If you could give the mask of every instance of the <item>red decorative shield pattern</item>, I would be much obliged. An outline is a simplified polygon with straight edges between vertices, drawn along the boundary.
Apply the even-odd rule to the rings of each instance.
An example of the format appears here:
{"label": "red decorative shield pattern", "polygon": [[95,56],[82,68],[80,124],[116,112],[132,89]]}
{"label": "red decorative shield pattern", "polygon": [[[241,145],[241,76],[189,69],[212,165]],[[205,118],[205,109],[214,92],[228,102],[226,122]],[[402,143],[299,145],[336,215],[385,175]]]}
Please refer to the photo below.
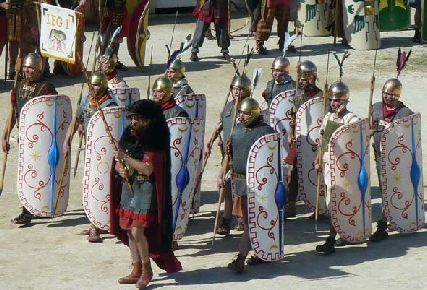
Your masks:
{"label": "red decorative shield pattern", "polygon": [[[303,200],[308,208],[314,211],[316,206],[317,192],[317,172],[314,168],[314,164],[318,151],[318,147],[317,145],[320,141],[320,133],[319,133],[323,117],[323,97],[318,97],[305,102],[298,110],[296,116],[296,129],[297,151],[298,186],[299,198]],[[321,188],[319,205],[319,213],[327,213],[324,185],[322,183]]]}
{"label": "red decorative shield pattern", "polygon": [[[56,207],[54,212],[54,216],[61,216],[67,210],[69,195],[70,165],[66,169],[61,188],[58,188],[60,181],[64,164],[64,156],[62,150],[62,145],[65,138],[66,132],[71,121],[72,111],[70,99],[64,95],[51,95],[36,97],[28,101],[21,110],[19,124],[19,151],[17,183],[17,189],[18,195],[23,205],[34,215],[39,216],[47,217],[51,216],[51,211],[50,202],[52,197],[51,187],[52,176],[50,171],[49,152],[55,148],[58,153],[59,159],[55,168],[54,181],[54,196]],[[54,106],[56,106],[56,128],[54,128]]]}
{"label": "red decorative shield pattern", "polygon": [[[276,261],[282,259],[284,255],[283,248],[283,212],[279,216],[279,211],[275,199],[275,193],[279,180],[280,172],[282,176],[281,180],[283,181],[283,171],[280,171],[283,155],[279,157],[279,148],[283,143],[278,133],[272,133],[264,136],[258,139],[251,148],[248,158],[246,174],[246,181],[248,188],[248,210],[249,232],[252,247],[258,257],[266,261]],[[281,148],[280,153],[284,152]]]}
{"label": "red decorative shield pattern", "polygon": [[[368,118],[357,122],[342,126],[333,133],[329,143],[331,190],[330,204],[331,216],[331,221],[335,229],[340,237],[351,243],[357,243],[366,240],[371,235],[372,229],[372,215],[370,187],[370,140],[369,125]],[[366,186],[366,190],[362,190],[359,185],[360,178]]]}
{"label": "red decorative shield pattern", "polygon": [[[196,118],[206,119],[206,96],[203,94],[186,94],[176,98],[176,102],[178,106],[184,108],[189,115],[189,117],[193,119]],[[195,190],[193,198],[192,205],[190,212],[191,214],[195,214],[199,212],[201,201],[201,182],[196,190]],[[205,126],[202,127],[203,134],[201,140],[202,144],[201,145],[202,150],[201,151],[199,166],[197,170],[197,177],[200,173],[202,168],[203,159],[204,137],[205,130]]]}
{"label": "red decorative shield pattern", "polygon": [[[110,192],[110,174],[113,158],[113,153],[114,149],[106,130],[99,111],[92,116],[89,122],[87,129],[87,133],[84,174],[83,195],[83,207],[90,221],[99,228],[109,230]],[[117,143],[121,136],[123,131],[127,124],[123,122],[125,114],[125,107],[108,107],[102,109],[115,143]]]}
{"label": "red decorative shield pattern", "polygon": [[[203,137],[204,119],[195,119],[176,117],[178,118],[171,118],[167,120],[171,136],[170,140],[171,156],[171,185],[173,208],[173,213],[174,221],[177,216],[174,236],[174,240],[180,240],[185,233],[187,227],[196,180],[200,161],[199,157],[203,149]],[[179,172],[185,165],[187,169],[190,177],[189,182],[181,194],[181,200],[178,215],[176,215],[177,208],[178,192],[177,177]],[[188,156],[186,161],[187,154]]]}
{"label": "red decorative shield pattern", "polygon": [[[418,113],[391,123],[384,129],[381,144],[382,166],[381,178],[382,182],[382,191],[384,200],[385,212],[388,220],[399,232],[408,233],[414,232],[424,227],[425,220],[423,180],[423,172],[421,132],[421,115]],[[411,175],[417,176],[412,167],[419,165],[419,180],[415,186],[415,180]]]}

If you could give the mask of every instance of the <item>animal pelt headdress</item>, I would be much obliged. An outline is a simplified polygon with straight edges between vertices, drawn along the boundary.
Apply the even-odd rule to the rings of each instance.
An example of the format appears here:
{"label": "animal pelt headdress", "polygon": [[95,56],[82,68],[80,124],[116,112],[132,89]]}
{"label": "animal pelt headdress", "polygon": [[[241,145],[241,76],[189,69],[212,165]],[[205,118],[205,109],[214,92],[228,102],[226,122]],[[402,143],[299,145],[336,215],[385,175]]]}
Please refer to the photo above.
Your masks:
{"label": "animal pelt headdress", "polygon": [[142,158],[143,152],[154,151],[168,150],[170,145],[169,143],[170,135],[167,123],[166,122],[160,105],[151,100],[139,100],[127,108],[128,116],[137,115],[140,120],[134,129],[130,124],[125,130],[119,142],[119,147],[124,150],[134,158]]}

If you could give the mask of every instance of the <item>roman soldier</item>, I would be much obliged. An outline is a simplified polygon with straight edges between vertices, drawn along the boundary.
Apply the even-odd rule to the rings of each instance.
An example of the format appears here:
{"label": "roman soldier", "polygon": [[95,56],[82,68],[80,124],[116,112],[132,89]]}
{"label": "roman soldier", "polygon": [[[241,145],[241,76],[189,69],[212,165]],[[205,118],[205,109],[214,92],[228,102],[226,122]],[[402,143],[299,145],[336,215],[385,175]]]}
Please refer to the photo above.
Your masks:
{"label": "roman soldier", "polygon": [[108,89],[120,88],[124,88],[128,87],[128,86],[121,76],[118,73],[116,67],[118,62],[118,58],[116,52],[115,54],[113,50],[109,45],[105,51],[104,55],[100,55],[98,63],[99,67],[99,70],[105,74],[108,80]]}
{"label": "roman soldier", "polygon": [[[152,279],[153,275],[150,258],[162,269],[170,273],[178,272],[183,268],[171,249],[173,232],[172,225],[173,221],[170,179],[170,157],[169,130],[160,106],[151,100],[140,100],[128,107],[128,115],[132,121],[124,131],[119,143],[119,150],[114,152],[115,162],[112,178],[112,184],[119,181],[114,173],[119,174],[122,185],[112,187],[111,195],[110,226],[111,233],[117,236],[124,244],[129,246],[133,268],[130,274],[117,280],[119,284],[135,284],[138,289],[144,289]],[[132,185],[133,193],[130,189],[128,182]]]}
{"label": "roman soldier", "polygon": [[[100,72],[94,72],[90,79],[90,94],[82,99],[79,107],[77,116],[69,126],[63,145],[63,154],[66,155],[70,153],[71,137],[76,132],[72,132],[73,128],[86,131],[90,118],[100,109],[112,106],[117,106],[117,105],[113,97],[108,90],[108,81],[106,75]],[[100,229],[93,225],[91,225],[89,229],[82,232],[83,235],[88,235],[88,241],[92,243],[98,243],[102,242],[100,234],[107,232]],[[74,121],[79,124],[75,126]]]}
{"label": "roman soldier", "polygon": [[[312,62],[308,60],[300,63],[297,73],[298,79],[298,91],[300,93],[296,95],[294,102],[296,111],[306,102],[314,98],[323,96],[323,91],[316,86],[317,74],[317,66]],[[289,165],[288,174],[288,203],[285,209],[284,217],[296,217],[296,206],[295,206],[298,193],[298,172],[296,164],[297,162],[297,146],[295,136],[293,136],[289,143],[290,143],[290,151],[285,161]],[[294,119],[291,125],[294,129],[296,120]]]}
{"label": "roman soldier", "polygon": [[[210,136],[205,146],[205,156],[209,156],[211,152],[213,143],[222,131],[222,141],[219,145],[221,148],[221,152],[225,152],[226,148],[226,143],[229,139],[232,133],[231,131],[236,119],[232,119],[236,114],[235,109],[241,102],[243,100],[250,96],[251,92],[251,80],[245,75],[238,75],[234,76],[229,89],[230,89],[233,99],[226,104],[223,110],[220,114],[220,120],[215,129]],[[218,181],[218,192],[223,186],[224,194],[224,214],[221,225],[217,229],[216,233],[220,235],[228,235],[231,229],[232,211],[232,204],[231,183],[229,178],[223,179],[223,172],[220,172],[217,179]],[[227,157],[223,154],[223,163]]]}
{"label": "roman soldier", "polygon": [[186,94],[190,94],[194,93],[186,78],[185,73],[186,69],[184,64],[180,58],[177,59],[171,63],[167,69],[166,74],[167,78],[171,80],[173,83],[174,94],[173,92],[174,97],[178,99],[179,98]]}
{"label": "roman soldier", "polygon": [[267,87],[262,94],[262,96],[269,106],[274,98],[276,96],[284,91],[291,90],[296,88],[296,83],[289,74],[290,68],[290,62],[286,57],[280,56],[275,58],[273,62],[271,67],[271,71],[272,79],[267,83]]}
{"label": "roman soldier", "polygon": [[[413,111],[408,108],[404,103],[400,101],[402,86],[401,82],[397,78],[392,78],[386,81],[382,89],[382,101],[373,104],[372,109],[373,135],[374,143],[373,143],[376,165],[379,181],[380,190],[382,191],[381,173],[382,169],[382,158],[381,141],[385,125],[413,114]],[[377,231],[370,237],[370,241],[378,242],[388,238],[387,227],[387,219],[385,213],[384,203],[383,201],[382,212],[382,218],[377,223]]]}
{"label": "roman soldier", "polygon": [[[331,197],[330,189],[331,185],[329,157],[329,142],[332,134],[342,126],[359,121],[358,117],[347,109],[347,105],[349,101],[349,89],[347,85],[341,81],[337,81],[330,86],[328,94],[329,102],[329,110],[324,117],[323,120],[320,131],[322,137],[320,146],[322,147],[323,156],[318,155],[316,158],[315,165],[316,170],[321,171],[323,170],[325,183],[327,188],[327,196]],[[335,236],[338,234],[331,221],[329,236],[324,244],[316,246],[316,252],[327,255],[335,252],[335,247],[336,243]],[[320,157],[323,160],[324,168],[320,168]]]}
{"label": "roman soldier", "polygon": [[152,89],[152,100],[161,105],[164,115],[166,120],[170,118],[181,117],[188,117],[187,112],[182,108],[177,105],[173,95],[174,95],[173,90],[173,84],[171,80],[163,76],[161,76],[155,80]]}
{"label": "roman soldier", "polygon": [[[7,136],[8,128],[12,128],[19,120],[20,112],[23,107],[29,100],[42,95],[53,95],[58,94],[53,84],[42,80],[43,61],[41,56],[35,53],[28,53],[23,60],[22,68],[23,80],[18,83],[11,93],[11,102],[12,108],[2,136],[2,147],[4,152],[8,151],[10,146],[9,145]],[[33,216],[24,206],[20,215],[10,221],[13,223],[17,224],[30,225]]]}
{"label": "roman soldier", "polygon": [[[242,218],[244,226],[244,230],[237,256],[232,262],[228,264],[228,269],[240,273],[244,272],[245,264],[245,260],[251,248],[249,237],[248,216],[247,194],[246,175],[246,168],[249,152],[253,144],[261,137],[270,133],[274,133],[274,129],[264,123],[259,104],[254,98],[245,98],[240,104],[238,111],[238,117],[239,123],[237,123],[229,139],[226,143],[226,154],[230,155],[230,160],[232,160],[231,171],[231,177],[233,181],[233,189],[235,198],[233,208],[233,214]],[[221,178],[217,181],[223,186],[225,186],[225,182],[222,177],[225,174],[220,174]],[[248,259],[247,264],[253,264],[251,260],[260,259],[255,256]]]}

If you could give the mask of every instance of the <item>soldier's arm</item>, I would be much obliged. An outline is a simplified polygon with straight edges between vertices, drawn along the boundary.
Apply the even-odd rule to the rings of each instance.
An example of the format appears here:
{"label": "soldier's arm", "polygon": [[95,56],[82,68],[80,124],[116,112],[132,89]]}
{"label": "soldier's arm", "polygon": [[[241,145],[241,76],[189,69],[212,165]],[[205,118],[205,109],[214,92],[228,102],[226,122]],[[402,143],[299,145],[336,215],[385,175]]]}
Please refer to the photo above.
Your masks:
{"label": "soldier's arm", "polygon": [[210,155],[211,149],[213,144],[218,137],[222,130],[222,122],[219,122],[212,133],[211,134],[208,140],[208,142],[206,142],[205,151],[205,155]]}

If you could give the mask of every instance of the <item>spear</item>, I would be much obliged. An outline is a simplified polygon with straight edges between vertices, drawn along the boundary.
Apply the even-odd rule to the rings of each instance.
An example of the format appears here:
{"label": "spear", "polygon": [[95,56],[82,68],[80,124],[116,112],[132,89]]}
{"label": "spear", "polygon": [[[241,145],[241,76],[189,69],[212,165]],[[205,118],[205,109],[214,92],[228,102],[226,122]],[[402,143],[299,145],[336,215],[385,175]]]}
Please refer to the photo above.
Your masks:
{"label": "spear", "polygon": [[[110,127],[107,122],[103,111],[100,106],[99,102],[95,97],[96,106],[102,120],[107,134],[111,144],[112,144],[114,151],[118,151],[118,148],[114,138],[112,135],[110,128]],[[126,174],[125,181],[126,181],[131,192],[131,195],[134,196],[134,192],[132,184],[131,184],[128,176]],[[122,168],[122,169],[126,167],[125,166],[122,161],[119,161]]]}
{"label": "spear", "polygon": [[372,127],[372,105],[374,89],[375,81],[375,70],[376,66],[377,52],[379,50],[375,50],[374,65],[371,78],[371,82],[369,99],[368,116],[369,120],[369,124],[370,130]]}
{"label": "spear", "polygon": [[[75,178],[78,166],[80,153],[83,141],[84,135],[85,137],[85,132],[83,131],[84,132],[79,132],[79,143],[78,150],[76,156],[74,168],[73,173],[73,177]],[[77,118],[78,109],[80,105],[82,97],[83,87],[85,83],[83,82],[81,87],[80,94],[78,100],[75,114],[75,118]],[[88,54],[86,64],[87,65],[83,67],[87,67],[89,60],[89,59],[93,45],[94,37],[95,39],[96,32],[93,32],[91,43]],[[65,173],[65,168],[63,168],[63,173]],[[73,132],[75,132],[75,128],[74,126]],[[64,167],[65,165],[69,165],[64,163]],[[68,158],[68,155],[65,157]]]}
{"label": "spear", "polygon": [[[316,196],[315,218],[315,229],[317,232],[317,224],[319,216],[320,194],[321,173],[318,170],[317,175]],[[329,67],[330,51],[328,51],[327,66],[327,72],[326,77],[323,94],[323,98],[324,98],[323,102],[322,115],[325,116],[326,112],[326,108],[328,93],[328,81]],[[321,169],[323,165],[322,158],[322,154],[323,154],[321,145],[320,147],[319,145],[319,165]]]}
{"label": "spear", "polygon": [[[14,119],[18,128],[19,120],[16,96],[16,90],[18,81],[18,77],[22,66],[22,58],[18,57],[17,61],[17,65],[15,77],[14,82],[14,86],[11,92],[11,109],[7,125],[6,140],[8,144],[10,136],[11,131],[13,128],[13,121]],[[1,196],[3,189],[3,185],[6,168],[7,162],[8,152],[7,150],[3,153],[3,157],[2,172],[0,182],[0,196]]]}
{"label": "spear", "polygon": [[277,175],[278,173],[278,181],[275,192],[275,202],[278,210],[279,216],[279,253],[282,254],[283,252],[282,243],[283,245],[283,223],[284,219],[283,218],[284,214],[283,213],[285,202],[287,199],[288,192],[285,185],[284,184],[283,180],[282,167],[282,161],[280,148],[281,146],[281,139],[279,134],[278,141],[278,167],[277,165],[278,170]]}

